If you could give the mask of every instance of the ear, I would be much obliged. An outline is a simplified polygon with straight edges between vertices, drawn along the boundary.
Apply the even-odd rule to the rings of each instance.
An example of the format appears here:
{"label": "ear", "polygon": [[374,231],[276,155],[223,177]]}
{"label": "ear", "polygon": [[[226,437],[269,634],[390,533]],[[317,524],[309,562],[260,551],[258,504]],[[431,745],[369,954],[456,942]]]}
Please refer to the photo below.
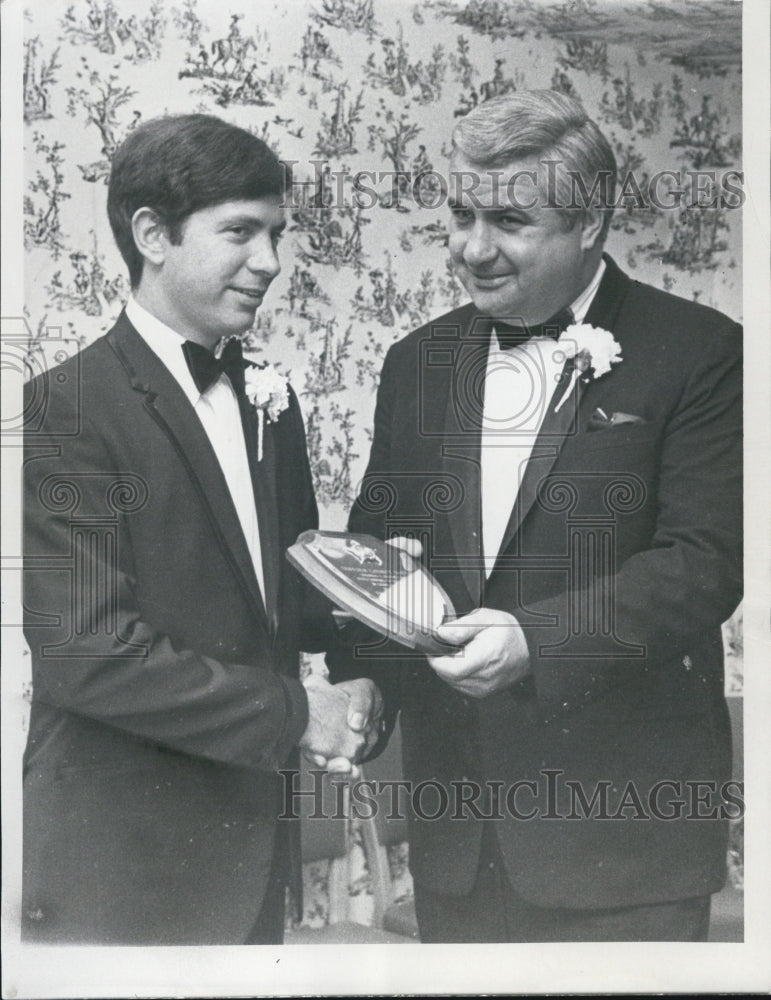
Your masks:
{"label": "ear", "polygon": [[590,207],[585,210],[581,224],[581,249],[587,251],[592,249],[596,246],[601,234],[603,222],[603,212],[596,208]]}
{"label": "ear", "polygon": [[135,212],[132,218],[132,232],[135,244],[139,252],[148,263],[158,266],[163,264],[169,244],[168,234],[165,226],[159,216],[152,208],[142,207]]}

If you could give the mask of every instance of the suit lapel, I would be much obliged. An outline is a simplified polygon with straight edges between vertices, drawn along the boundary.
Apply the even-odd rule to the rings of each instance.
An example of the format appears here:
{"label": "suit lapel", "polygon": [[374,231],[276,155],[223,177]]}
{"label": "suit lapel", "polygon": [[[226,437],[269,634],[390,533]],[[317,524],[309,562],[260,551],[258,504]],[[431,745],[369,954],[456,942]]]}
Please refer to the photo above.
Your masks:
{"label": "suit lapel", "polygon": [[568,397],[558,410],[555,410],[572,377],[574,364],[567,362],[551,398],[523,476],[501,544],[500,552],[505,552],[536,500],[540,485],[548,475],[557,459],[564,441],[573,428],[584,386],[579,379]]}
{"label": "suit lapel", "polygon": [[222,470],[204,428],[183,391],[165,366],[134,329],[122,313],[107,339],[126,370],[133,388],[144,395],[144,406],[172,443],[186,469],[192,485],[204,506],[213,535],[223,549],[238,582],[254,608],[263,627],[267,627],[265,607],[241,525]]}
{"label": "suit lapel", "polygon": [[275,634],[278,623],[278,596],[281,565],[279,554],[279,527],[277,485],[277,464],[275,428],[272,423],[264,422],[262,436],[262,457],[258,462],[259,444],[259,418],[253,407],[241,399],[242,419],[247,432],[247,448],[253,487],[258,513],[259,532],[267,617],[271,633]]}
{"label": "suit lapel", "polygon": [[457,476],[463,482],[464,500],[449,516],[449,525],[458,565],[472,607],[479,607],[484,581],[482,549],[480,453],[484,402],[484,388],[491,327],[483,325],[476,310],[472,309],[467,321],[461,325],[459,342],[448,388],[444,419],[444,432],[442,455],[444,470],[450,477]]}
{"label": "suit lapel", "polygon": [[[568,398],[555,414],[555,408],[565,390],[565,379],[568,374],[568,365],[551,399],[523,477],[501,545],[500,552],[506,551],[535,503],[540,486],[551,471],[568,436],[575,431],[576,418],[585,390],[584,384],[579,379]],[[606,267],[602,280],[583,322],[587,324],[610,330],[614,329],[619,311],[627,292],[628,280],[608,255],[603,255]]]}

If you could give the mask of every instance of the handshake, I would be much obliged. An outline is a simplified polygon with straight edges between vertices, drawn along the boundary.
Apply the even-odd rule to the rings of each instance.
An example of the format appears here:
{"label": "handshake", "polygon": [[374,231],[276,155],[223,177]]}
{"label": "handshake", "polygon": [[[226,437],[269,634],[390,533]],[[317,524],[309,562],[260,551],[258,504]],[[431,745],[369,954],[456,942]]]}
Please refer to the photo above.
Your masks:
{"label": "handshake", "polygon": [[323,675],[311,673],[303,682],[308,699],[309,717],[307,726],[298,746],[311,762],[330,771],[349,774],[354,778],[358,777],[357,763],[370,753],[383,732],[383,701],[377,686],[370,679],[360,678],[331,685]]}

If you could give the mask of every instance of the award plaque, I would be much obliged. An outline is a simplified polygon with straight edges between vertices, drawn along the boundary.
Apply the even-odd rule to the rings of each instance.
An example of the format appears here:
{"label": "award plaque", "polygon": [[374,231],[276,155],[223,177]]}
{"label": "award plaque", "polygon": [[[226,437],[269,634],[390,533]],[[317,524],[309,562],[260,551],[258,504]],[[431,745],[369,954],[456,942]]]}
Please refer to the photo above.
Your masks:
{"label": "award plaque", "polygon": [[398,547],[386,544],[371,535],[312,530],[303,532],[287,551],[287,558],[306,579],[340,608],[379,633],[394,639],[406,646],[427,654],[449,653],[456,648],[436,636],[438,626],[456,616],[448,595],[414,557]]}

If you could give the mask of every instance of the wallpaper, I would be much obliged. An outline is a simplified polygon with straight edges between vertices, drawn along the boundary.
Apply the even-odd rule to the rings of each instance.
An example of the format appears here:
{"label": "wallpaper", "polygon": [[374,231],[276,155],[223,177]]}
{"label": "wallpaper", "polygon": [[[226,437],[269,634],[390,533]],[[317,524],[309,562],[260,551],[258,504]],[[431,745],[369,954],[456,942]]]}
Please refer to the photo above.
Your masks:
{"label": "wallpaper", "polygon": [[[741,170],[741,5],[730,0],[569,0],[562,2],[524,0],[349,0],[75,0],[47,0],[25,14],[24,71],[26,365],[32,373],[90,342],[111,326],[128,292],[127,276],[106,221],[106,182],[113,150],[138,123],[165,112],[203,111],[217,114],[263,137],[294,169],[295,183],[281,269],[249,335],[251,349],[290,375],[303,409],[322,527],[342,528],[367,460],[378,375],[386,349],[409,330],[467,299],[449,267],[446,248],[448,214],[436,176],[445,170],[451,130],[456,118],[492,96],[524,88],[549,87],[578,96],[614,144],[624,196],[614,218],[607,248],[630,275],[741,317],[740,197],[729,197]],[[680,172],[685,195],[662,208],[639,196],[661,171]],[[737,617],[726,631],[730,690],[740,689],[741,623]],[[367,196],[355,198],[354,177],[365,177]]]}
{"label": "wallpaper", "polygon": [[[117,144],[137,123],[161,113],[199,110],[218,114],[264,137],[296,170],[289,240],[283,242],[283,271],[260,311],[251,337],[253,349],[289,372],[302,402],[317,493],[326,527],[342,525],[365,464],[378,374],[387,346],[414,327],[466,299],[447,264],[447,207],[432,208],[431,173],[416,186],[411,178],[444,167],[454,119],[491,96],[526,87],[551,87],[579,96],[613,141],[628,196],[616,214],[608,248],[633,275],[740,316],[740,213],[720,204],[695,211],[687,202],[673,210],[641,205],[636,193],[657,170],[700,171],[702,189],[731,168],[740,169],[740,5],[727,1],[536,3],[531,0],[434,0],[414,5],[403,0],[290,0],[281,4],[194,0],[54,0],[29,10],[26,21],[24,102],[27,175],[25,207],[26,297],[32,350],[46,350],[46,327],[60,328],[74,350],[110,327],[128,290],[126,274],[107,225],[105,205],[110,158]],[[354,199],[353,175],[364,170],[366,192]],[[399,179],[368,180],[382,172],[403,172]]]}

